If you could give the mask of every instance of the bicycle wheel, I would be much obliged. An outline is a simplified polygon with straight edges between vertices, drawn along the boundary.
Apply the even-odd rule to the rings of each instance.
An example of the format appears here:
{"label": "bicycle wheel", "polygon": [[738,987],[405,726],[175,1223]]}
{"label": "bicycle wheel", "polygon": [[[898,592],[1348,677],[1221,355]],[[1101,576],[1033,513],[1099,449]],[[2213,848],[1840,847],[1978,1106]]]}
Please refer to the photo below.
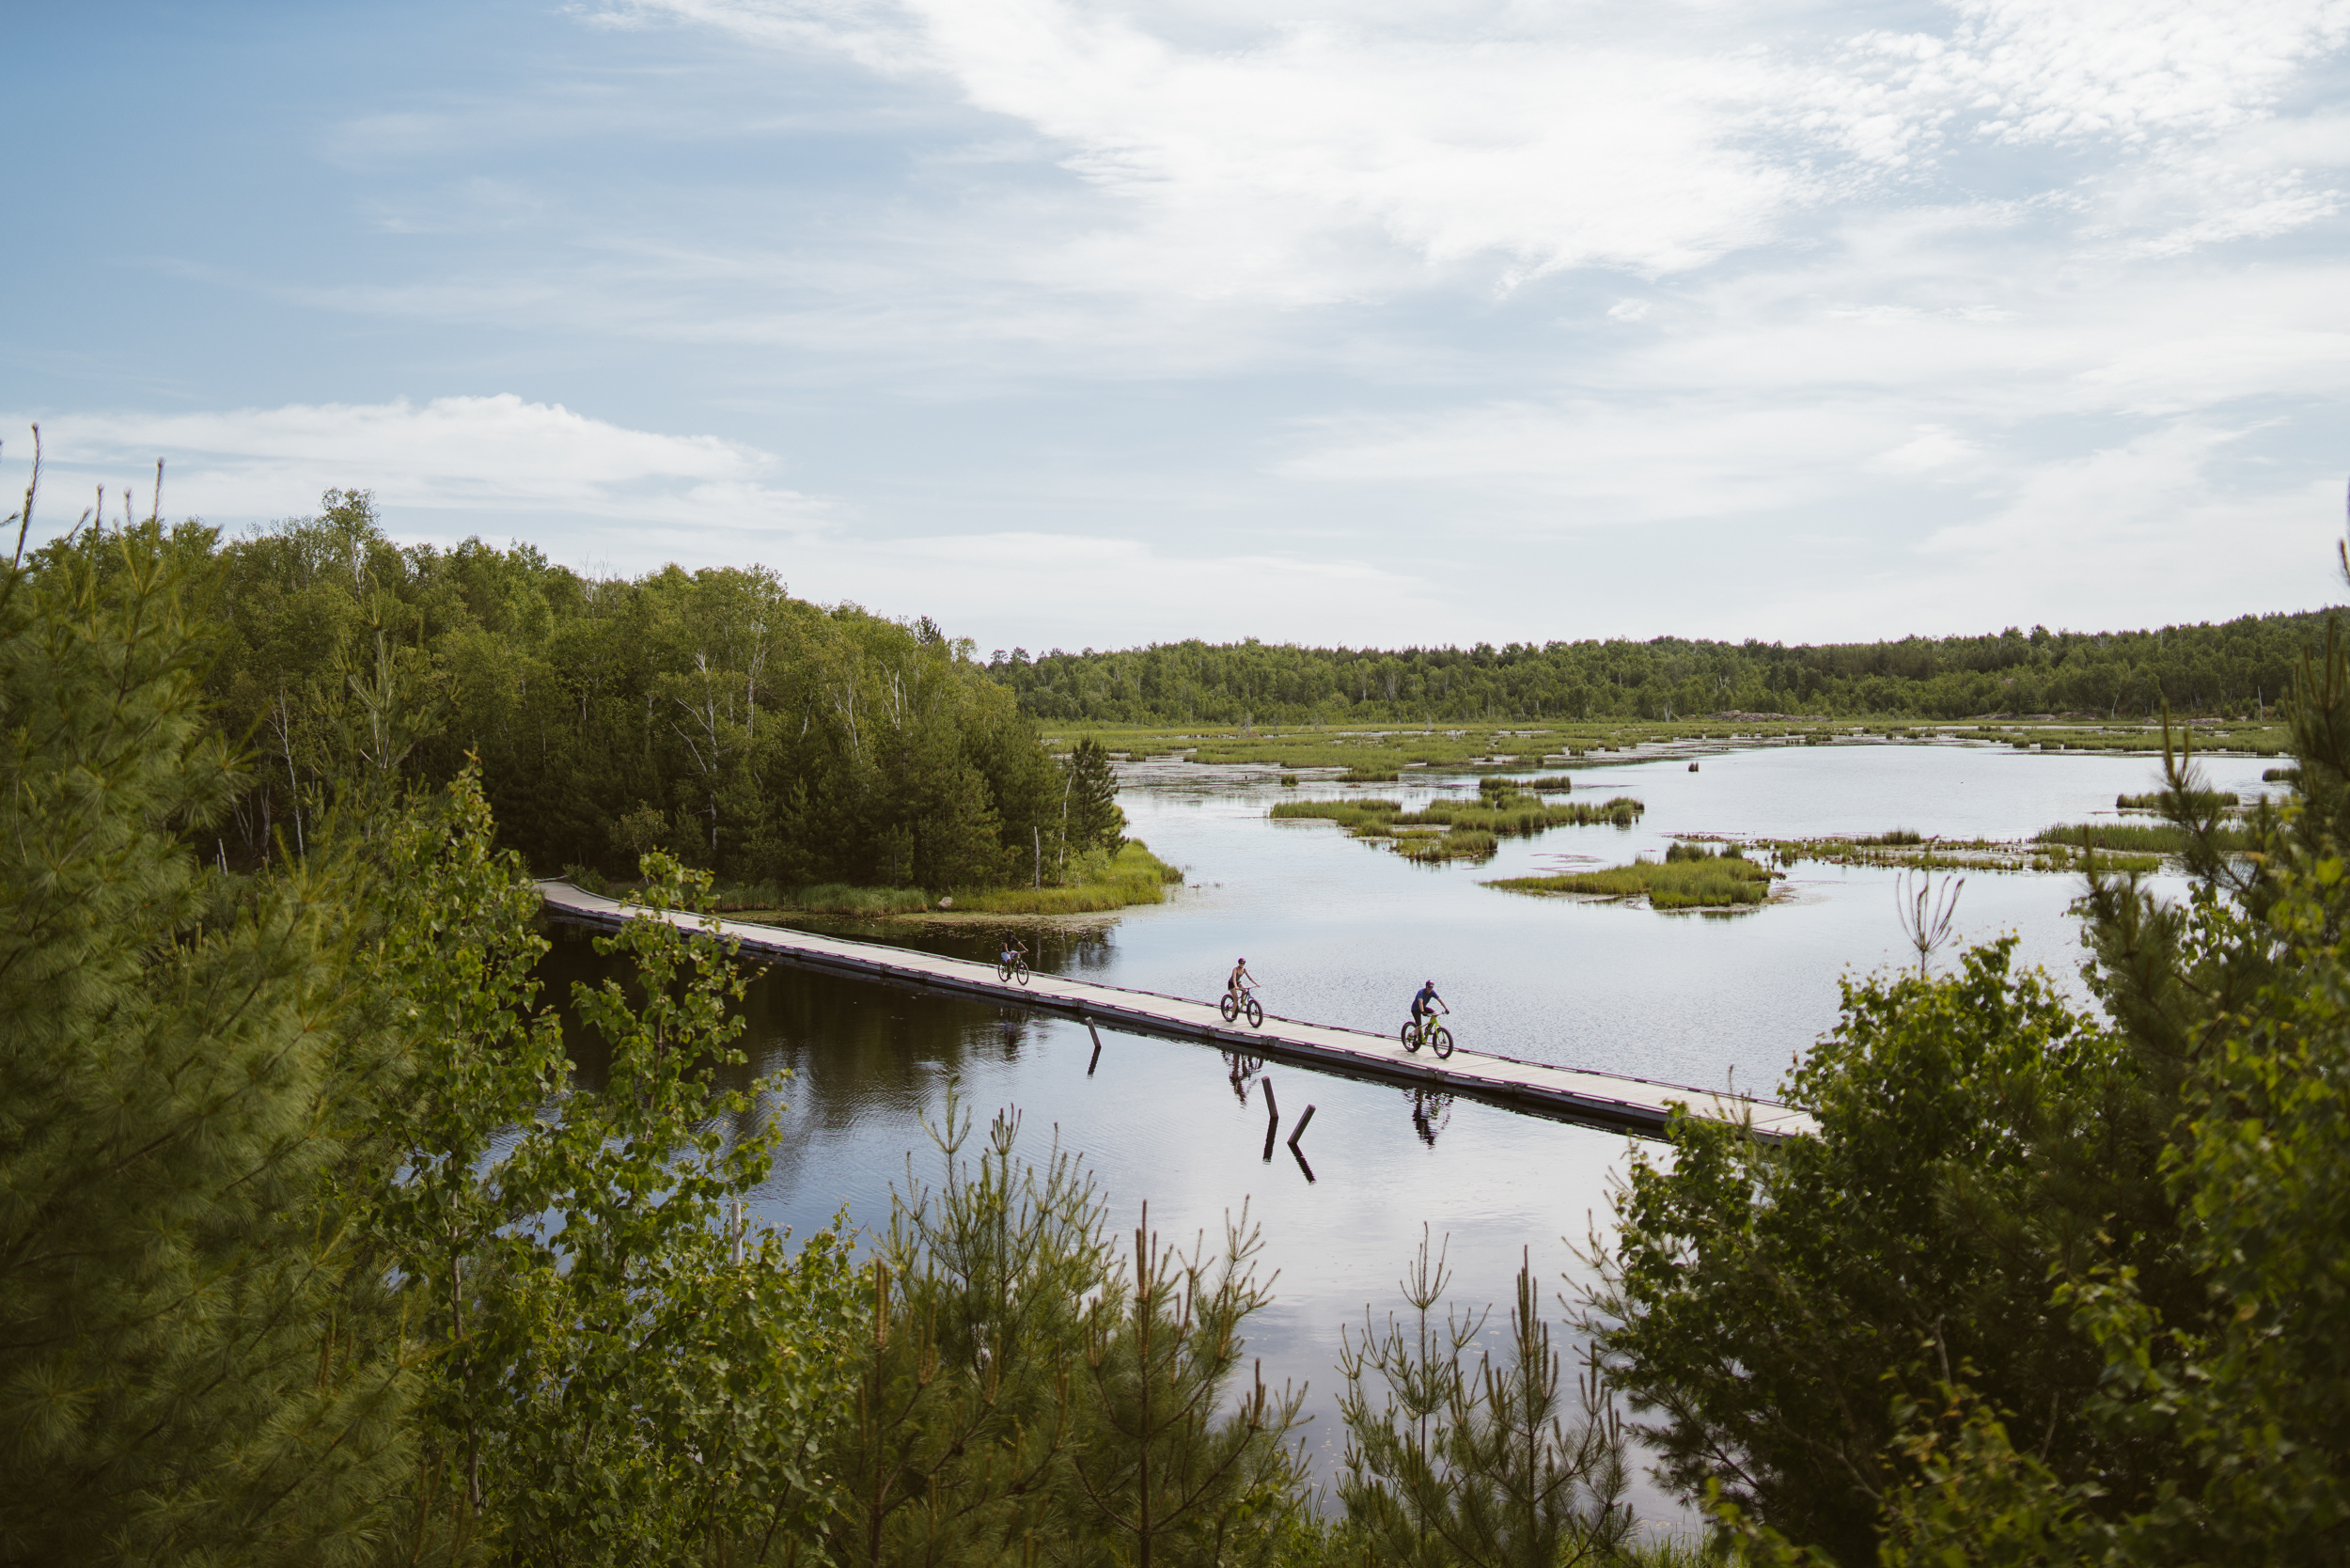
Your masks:
{"label": "bicycle wheel", "polygon": [[1009,982],[1011,979],[1012,969],[1010,964],[999,959],[996,968],[999,981]]}
{"label": "bicycle wheel", "polygon": [[1256,998],[1252,996],[1246,1001],[1246,1008],[1248,1020],[1252,1027],[1261,1028],[1263,1017],[1261,1006]]}
{"label": "bicycle wheel", "polygon": [[1220,1015],[1227,1024],[1233,1022],[1238,1012],[1238,1005],[1233,996],[1229,991],[1222,998],[1219,1004]]}
{"label": "bicycle wheel", "polygon": [[1453,1052],[1453,1041],[1448,1029],[1438,1025],[1433,1031],[1430,1038],[1434,1054],[1440,1059],[1447,1059]]}
{"label": "bicycle wheel", "polygon": [[1025,959],[1015,960],[1013,972],[1016,982],[1024,986],[1028,983],[1030,976],[1029,966]]}
{"label": "bicycle wheel", "polygon": [[1407,1052],[1417,1053],[1420,1043],[1419,1032],[1417,1026],[1407,1023],[1399,1033],[1401,1041]]}

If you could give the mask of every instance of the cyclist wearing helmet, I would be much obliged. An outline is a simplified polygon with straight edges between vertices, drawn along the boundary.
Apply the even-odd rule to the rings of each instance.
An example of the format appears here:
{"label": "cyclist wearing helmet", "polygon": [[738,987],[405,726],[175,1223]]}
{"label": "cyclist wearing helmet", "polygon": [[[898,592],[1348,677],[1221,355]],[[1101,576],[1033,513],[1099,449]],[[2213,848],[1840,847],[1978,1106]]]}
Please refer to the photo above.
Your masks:
{"label": "cyclist wearing helmet", "polygon": [[1438,996],[1434,981],[1430,979],[1415,996],[1411,1004],[1411,1018],[1414,1026],[1423,1026],[1438,1011],[1449,1012],[1449,1008]]}

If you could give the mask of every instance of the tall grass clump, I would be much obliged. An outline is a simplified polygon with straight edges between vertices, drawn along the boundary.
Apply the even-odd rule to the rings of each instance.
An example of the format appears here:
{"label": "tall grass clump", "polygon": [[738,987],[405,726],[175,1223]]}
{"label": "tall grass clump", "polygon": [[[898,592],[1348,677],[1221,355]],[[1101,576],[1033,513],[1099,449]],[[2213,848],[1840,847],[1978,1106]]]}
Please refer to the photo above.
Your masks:
{"label": "tall grass clump", "polygon": [[1073,880],[1064,886],[1001,888],[956,897],[953,908],[976,913],[1049,915],[1098,913],[1138,904],[1166,902],[1167,886],[1183,882],[1182,870],[1153,855],[1140,839],[1126,839],[1112,853],[1089,851],[1073,865]]}
{"label": "tall grass clump", "polygon": [[1627,827],[1637,822],[1646,808],[1637,798],[1619,796],[1601,803],[1549,803],[1526,794],[1482,796],[1478,803],[1437,801],[1418,812],[1402,813],[1391,819],[1398,825],[1438,825],[1475,828],[1503,836],[1532,836],[1559,826],[1602,824]]}
{"label": "tall grass clump", "polygon": [[[2183,855],[2187,847],[2188,832],[2174,823],[2098,823],[2060,824],[2043,829],[2033,841],[2051,845],[2170,855]],[[2223,853],[2236,853],[2253,847],[2253,835],[2243,827],[2217,826],[2209,833],[2212,846]]]}
{"label": "tall grass clump", "polygon": [[1740,855],[1708,854],[1700,846],[1676,845],[1663,862],[1637,858],[1628,865],[1590,871],[1543,876],[1499,879],[1486,885],[1507,890],[1536,894],[1572,894],[1622,901],[1645,896],[1653,909],[1728,908],[1761,904],[1766,900],[1774,872]]}
{"label": "tall grass clump", "polygon": [[[2214,809],[2238,807],[2241,803],[2238,795],[2232,792],[2193,791],[2186,797],[2191,808],[2203,814]],[[2166,808],[2169,797],[2161,792],[2138,794],[2117,794],[2116,809],[2126,811],[2158,812]]]}
{"label": "tall grass clump", "polygon": [[1276,803],[1268,814],[1276,820],[1305,819],[1329,820],[1352,830],[1369,824],[1386,824],[1402,814],[1402,803],[1386,800],[1356,797],[1329,800],[1287,800]]}
{"label": "tall grass clump", "polygon": [[1395,835],[1391,847],[1399,854],[1412,860],[1424,863],[1438,863],[1458,859],[1485,859],[1496,853],[1499,841],[1495,834],[1479,829],[1455,826],[1441,833],[1406,833]]}

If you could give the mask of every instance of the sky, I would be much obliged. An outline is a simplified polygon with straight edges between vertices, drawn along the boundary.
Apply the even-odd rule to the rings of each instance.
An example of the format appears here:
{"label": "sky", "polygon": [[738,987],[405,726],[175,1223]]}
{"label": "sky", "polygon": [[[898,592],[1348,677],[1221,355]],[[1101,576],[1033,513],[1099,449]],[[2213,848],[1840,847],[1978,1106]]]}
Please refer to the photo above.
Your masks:
{"label": "sky", "polygon": [[935,619],[981,648],[1119,647],[1193,636],[1388,646],[1677,635],[1804,642],[2050,627],[2100,631],[2335,603],[2350,387],[2350,0],[1519,4],[1462,0],[612,0],[348,3],[29,6],[10,20],[4,143],[13,235],[0,252],[0,487],[22,488],[38,420],[46,459],[37,536],[132,485],[144,516],[159,456],[165,510],[236,530],[316,510],[326,487],[367,488],[403,541],[523,541],[583,571],[766,564],[803,596]]}

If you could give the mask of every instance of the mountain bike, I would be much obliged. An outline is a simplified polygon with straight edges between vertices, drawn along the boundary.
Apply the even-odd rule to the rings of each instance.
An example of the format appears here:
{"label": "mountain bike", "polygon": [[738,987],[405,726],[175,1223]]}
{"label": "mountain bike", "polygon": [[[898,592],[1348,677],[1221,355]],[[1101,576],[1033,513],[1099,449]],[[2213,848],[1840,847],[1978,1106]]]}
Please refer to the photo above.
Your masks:
{"label": "mountain bike", "polygon": [[1453,1051],[1453,1039],[1449,1032],[1432,1015],[1422,1023],[1409,1022],[1400,1030],[1400,1038],[1407,1052],[1416,1053],[1423,1043],[1429,1044],[1438,1059],[1448,1059]]}
{"label": "mountain bike", "polygon": [[1029,982],[1030,970],[1026,955],[1021,953],[1000,954],[996,967],[999,980],[1007,982],[1014,981],[1025,986]]}
{"label": "mountain bike", "polygon": [[1231,1024],[1244,1011],[1252,1027],[1261,1027],[1263,1015],[1261,1007],[1251,988],[1243,987],[1237,994],[1229,988],[1218,1006],[1223,1020]]}

